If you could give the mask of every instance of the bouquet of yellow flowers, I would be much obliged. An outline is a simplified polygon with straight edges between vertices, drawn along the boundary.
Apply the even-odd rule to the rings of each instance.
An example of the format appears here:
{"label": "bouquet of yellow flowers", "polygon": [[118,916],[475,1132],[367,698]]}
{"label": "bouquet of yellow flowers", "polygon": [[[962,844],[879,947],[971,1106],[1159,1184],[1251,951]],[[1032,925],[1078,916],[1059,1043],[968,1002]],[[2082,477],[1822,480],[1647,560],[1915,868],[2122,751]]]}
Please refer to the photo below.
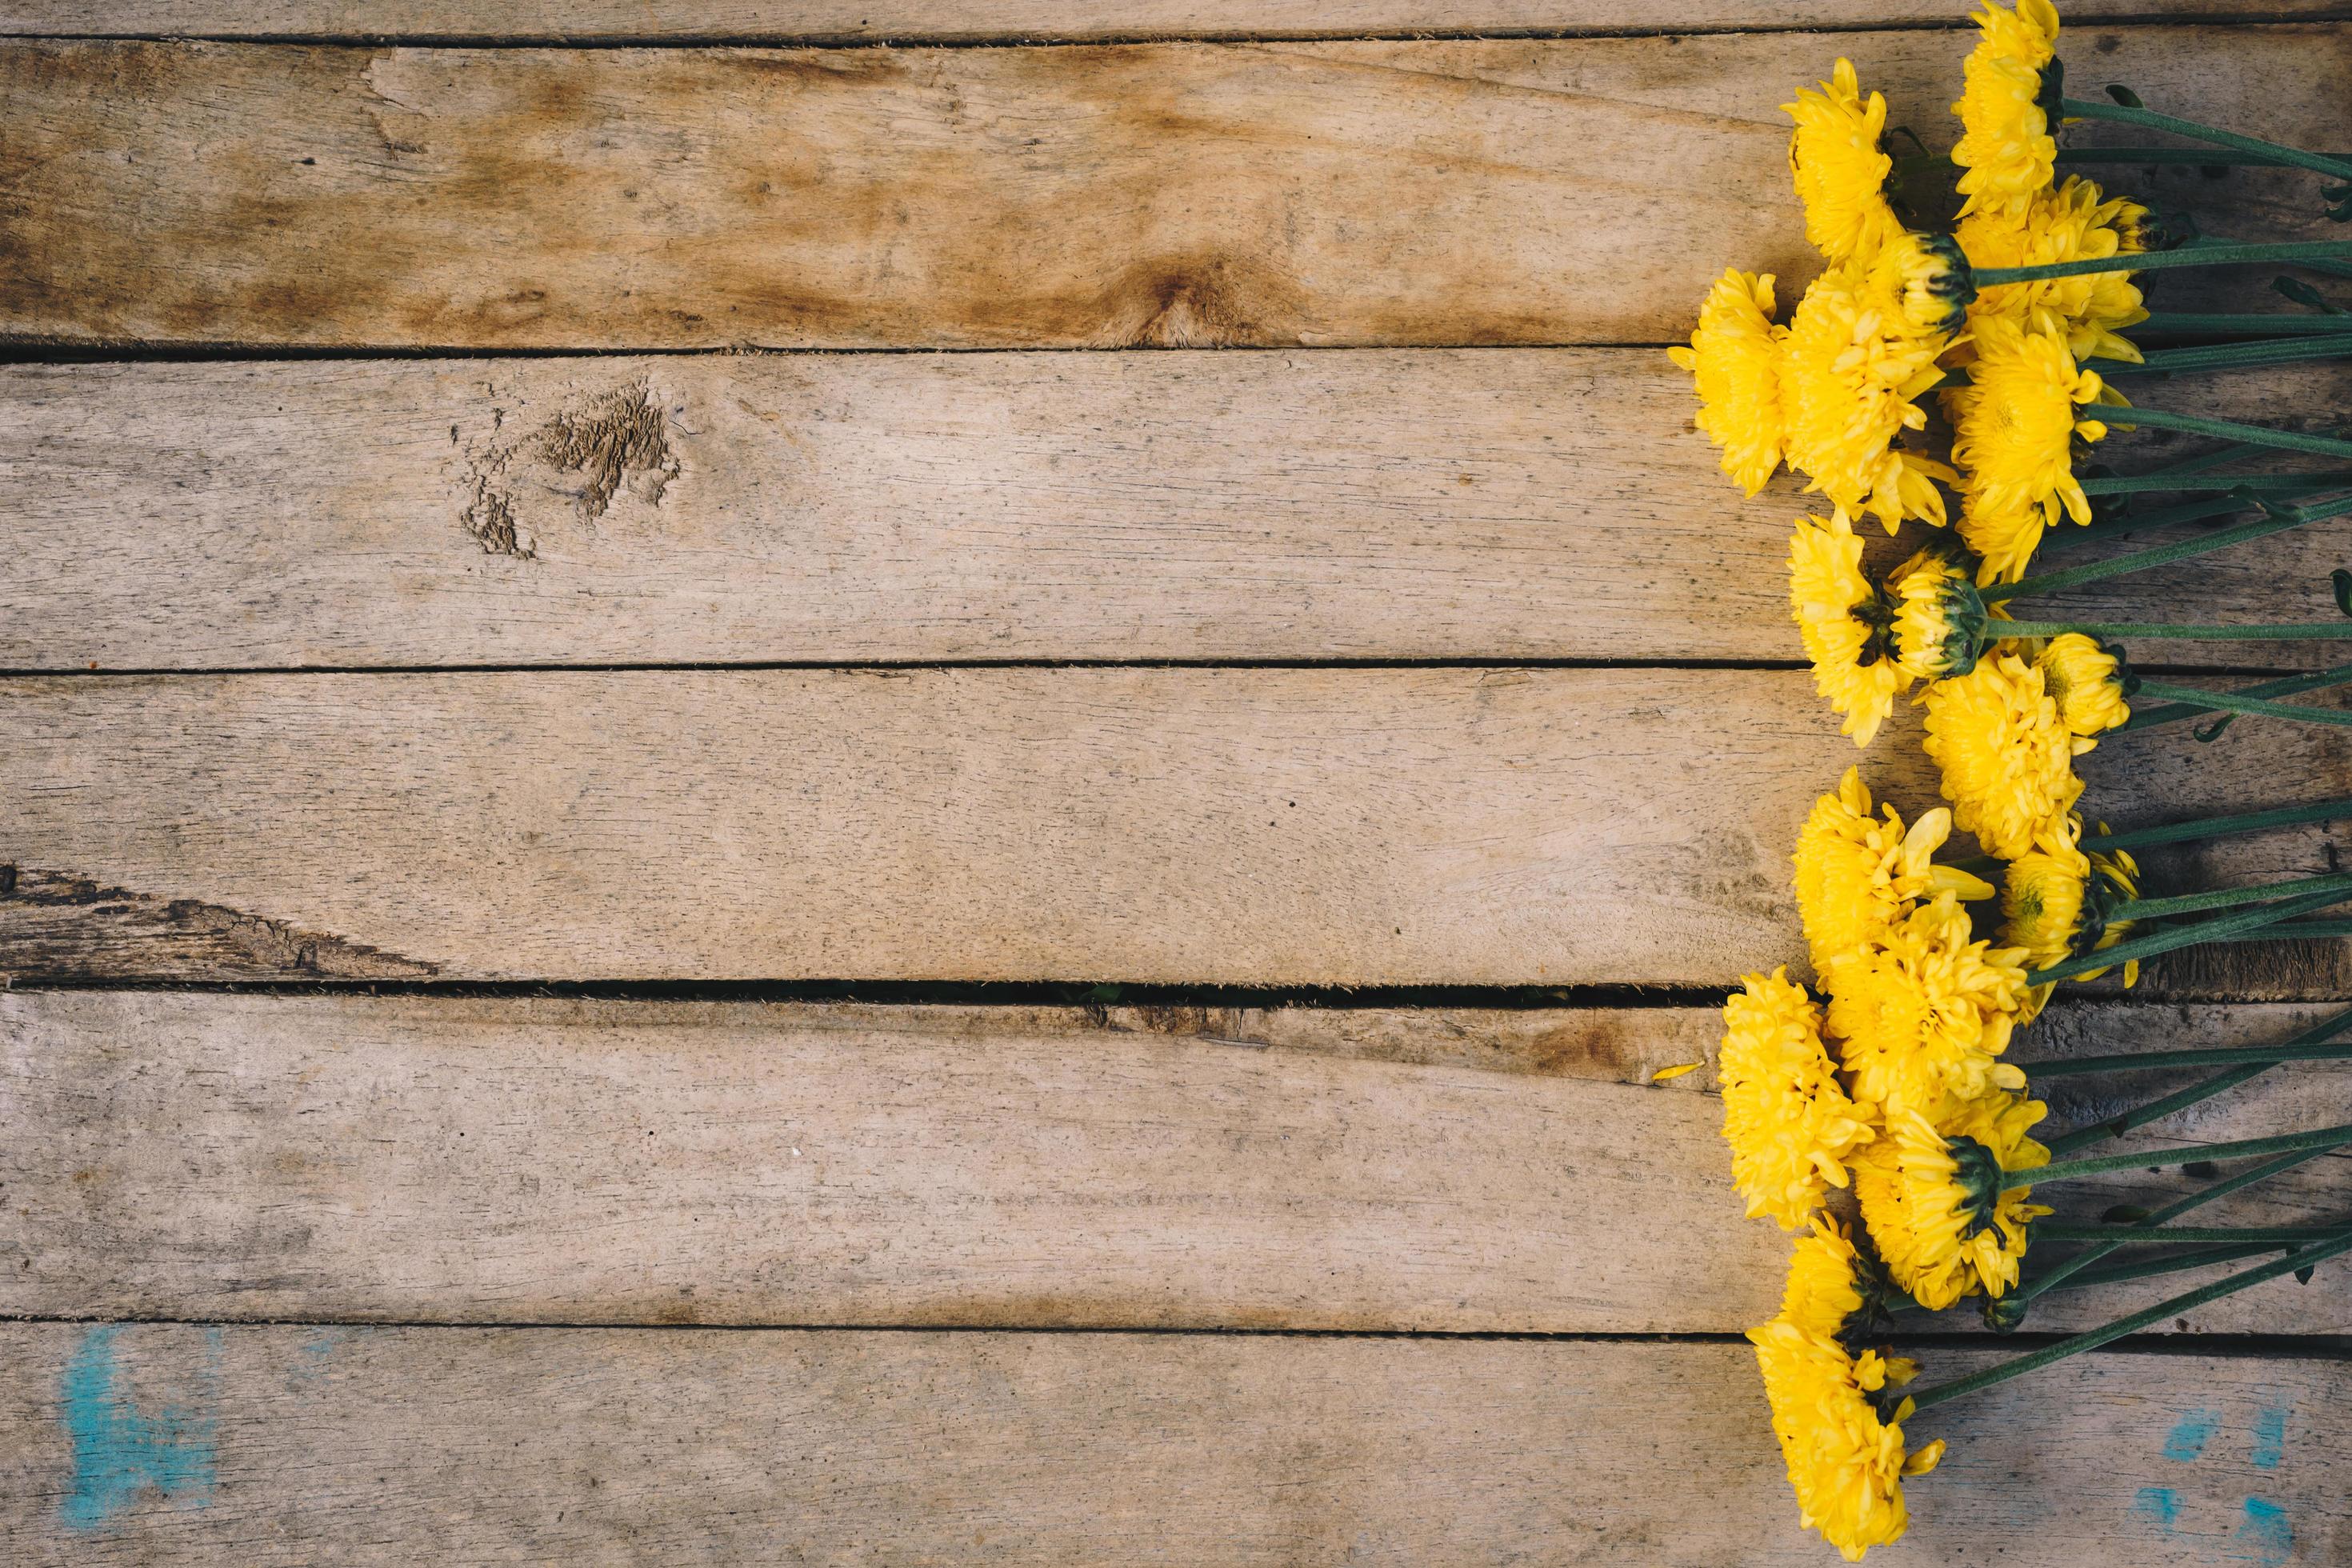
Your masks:
{"label": "bouquet of yellow flowers", "polygon": [[[2352,278],[2352,241],[2231,244],[2059,166],[2193,161],[2299,169],[2330,177],[2328,216],[2352,220],[2352,164],[2152,111],[2120,87],[2105,101],[2066,97],[2050,0],[1987,5],[1954,107],[1961,131],[1948,155],[1892,156],[1885,103],[1845,60],[1791,103],[1790,165],[1809,240],[1826,265],[1780,322],[1773,277],[1727,270],[1703,300],[1689,347],[1670,351],[1696,384],[1699,427],[1721,450],[1724,472],[1753,496],[1785,465],[1827,510],[1796,521],[1788,557],[1790,608],[1820,694],[1864,748],[1915,686],[1944,803],[1907,823],[1851,769],[1805,820],[1794,850],[1795,889],[1814,979],[1749,973],[1726,1005],[1718,1073],[1735,1183],[1748,1210],[1798,1234],[1781,1312],[1750,1334],[1801,1519],[1852,1561],[1906,1531],[1903,1480],[1933,1469],[1945,1443],[1913,1444],[1904,1426],[1919,1412],[2352,1247],[2352,1225],[2276,1233],[2172,1226],[2184,1212],[2352,1140],[2349,1127],[2147,1153],[2086,1155],[2078,1151],[2195,1103],[2281,1061],[2351,1056],[2352,1012],[2278,1046],[2012,1063],[2009,1048],[2062,982],[2088,979],[2196,942],[2345,932],[2303,916],[2352,900],[2352,875],[2147,898],[2132,849],[2347,814],[2344,800],[2118,834],[2084,817],[2075,761],[2109,734],[2218,713],[2207,737],[2238,715],[2343,725],[2352,713],[2279,699],[2352,679],[2352,668],[2221,693],[2139,678],[2117,644],[2126,638],[2284,640],[2352,636],[2352,620],[2242,626],[2023,620],[2012,605],[2352,512],[2352,475],[2306,468],[2245,472],[2246,461],[2352,458],[2352,439],[2134,406],[2116,387],[2134,376],[2352,355],[2352,316],[2292,277],[2276,287],[2313,313],[2151,314],[2137,279],[2175,268],[2277,262]],[[2281,1255],[2091,1331],[1956,1380],[1916,1389],[1916,1365],[1886,1349],[1895,1314],[1940,1311],[1971,1298],[2003,1332],[2047,1289],[2275,1253]],[[2035,1187],[2123,1168],[2255,1161],[2197,1194],[2096,1227],[2045,1226]],[[2070,1074],[2221,1065],[2228,1071],[2045,1144],[2035,1083]],[[2044,542],[2240,515],[2248,520],[2088,563],[2034,572]],[[2152,473],[2121,477],[2077,467],[2090,447],[2144,428],[2200,437],[2211,448]],[[2197,141],[2200,149],[2060,146],[2064,126],[2105,121]],[[1925,536],[1875,579],[1864,564],[1864,521]],[[2198,1245],[2147,1266],[2095,1268],[2120,1246]],[[2086,1243],[2055,1266],[2024,1268],[2035,1238]],[[1938,859],[1955,833],[1973,836],[1981,855]],[[2204,342],[2142,352],[2129,331]],[[2352,574],[2336,573],[2337,607],[2352,617]],[[2146,511],[2132,498],[2168,493],[2189,499]]]}

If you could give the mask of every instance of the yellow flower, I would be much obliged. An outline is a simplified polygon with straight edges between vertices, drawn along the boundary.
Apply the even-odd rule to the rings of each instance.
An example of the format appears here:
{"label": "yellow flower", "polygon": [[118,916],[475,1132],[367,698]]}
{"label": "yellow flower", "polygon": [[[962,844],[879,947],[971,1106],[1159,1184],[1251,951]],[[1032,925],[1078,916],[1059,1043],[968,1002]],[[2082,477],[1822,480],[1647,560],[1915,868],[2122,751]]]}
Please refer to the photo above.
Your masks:
{"label": "yellow flower", "polygon": [[1854,1162],[1855,1192],[1865,1226],[1893,1279],[1925,1307],[1939,1310],[1978,1290],[1998,1299],[2016,1285],[2031,1220],[2052,1211],[2030,1203],[2031,1186],[2013,1184],[2011,1173],[2047,1163],[2048,1150],[2027,1134],[2045,1115],[2045,1106],[2016,1094],[1998,1091],[1948,1102],[1935,1118],[1913,1108],[1888,1111],[1885,1135]]}
{"label": "yellow flower", "polygon": [[1979,559],[1977,580],[1979,586],[2020,581],[2038,548],[2046,527],[2044,515],[2040,506],[2021,504],[1994,507],[1979,492],[1964,493],[1957,528],[1960,540]]}
{"label": "yellow flower", "polygon": [[1901,227],[1883,191],[1893,162],[1879,147],[1888,111],[1882,95],[1874,92],[1863,100],[1853,65],[1842,58],[1836,61],[1832,79],[1814,89],[1800,89],[1795,102],[1781,106],[1795,122],[1788,156],[1795,187],[1803,205],[1808,240],[1834,265],[1869,255]]}
{"label": "yellow flower", "polygon": [[1884,820],[1872,816],[1872,798],[1856,768],[1849,767],[1836,793],[1820,796],[1800,832],[1794,856],[1796,893],[1816,974],[1825,976],[1835,955],[1882,942],[1889,930],[1906,917],[1914,901],[1950,890],[1960,900],[1990,898],[1995,889],[1974,876],[1932,860],[1950,832],[1949,810],[1938,807],[1925,813],[1906,830],[1892,805],[1883,805]]}
{"label": "yellow flower", "polygon": [[1953,107],[1964,130],[1950,156],[1963,171],[1958,182],[1963,214],[2021,207],[2051,184],[2056,150],[2042,100],[2044,70],[2052,62],[2060,23],[2051,0],[2020,0],[2014,12],[1990,3],[1974,16],[1981,36],[1964,65],[1964,91]]}
{"label": "yellow flower", "polygon": [[2125,697],[2131,679],[2119,657],[2091,636],[2068,631],[2050,639],[2035,661],[2050,696],[2056,702],[2061,720],[2074,735],[2087,740],[2126,721],[2131,712]]}
{"label": "yellow flower", "polygon": [[[2038,510],[2044,524],[2054,524],[2063,513],[2080,524],[2091,521],[2090,503],[2073,470],[2073,439],[2097,440],[2106,433],[2103,423],[2076,419],[2075,405],[2098,401],[2103,386],[2096,374],[2079,371],[2063,339],[2053,333],[2026,331],[2002,317],[1978,320],[1969,383],[1943,393],[1945,409],[1954,426],[1953,457],[1964,471],[1968,509],[1984,515],[1975,522],[1964,512],[1962,538],[1993,566],[1995,552],[1969,536],[1972,525],[1983,532],[1985,520],[2016,520],[2021,511]],[[2006,544],[1994,581],[2016,581],[2032,552],[2018,552],[2013,541],[1988,541]]]}
{"label": "yellow flower", "polygon": [[[2042,191],[2021,208],[1979,211],[1960,220],[1956,237],[1974,268],[2006,268],[2110,257],[2146,249],[2146,209],[2123,198],[2105,199],[2094,181],[2072,176],[2057,191]],[[2138,363],[2144,356],[2119,331],[2147,319],[2141,294],[2129,272],[2110,272],[1987,287],[1968,311],[1972,324],[1992,318],[2006,319],[2021,329],[2059,335],[2078,358],[2096,355]]]}
{"label": "yellow flower", "polygon": [[1864,1262],[1841,1222],[1827,1215],[1815,1215],[1810,1232],[1794,1242],[1780,1317],[1806,1331],[1834,1341],[1842,1336],[1850,1318],[1863,1310],[1874,1290],[1866,1293],[1861,1273]]}
{"label": "yellow flower", "polygon": [[1895,608],[1892,638],[1896,662],[1906,674],[1931,680],[1966,674],[1975,667],[1989,616],[1974,584],[1974,566],[1947,540],[1940,540],[1924,548],[1890,574],[1885,583]]}
{"label": "yellow flower", "polygon": [[1949,1095],[1972,1096],[2024,1083],[2020,1069],[1997,1060],[2006,1049],[2023,995],[2023,972],[2017,951],[1973,938],[1970,919],[1950,894],[1915,908],[1879,942],[1833,957],[1828,974],[1827,1033],[1835,1037],[1851,1091],[1860,1102],[1922,1110],[1940,1104]]}
{"label": "yellow flower", "polygon": [[1874,301],[1886,310],[1896,330],[1917,338],[1948,342],[1964,324],[1976,292],[1970,264],[1958,240],[1949,236],[1905,231],[1894,235],[1871,258],[1866,277]]}
{"label": "yellow flower", "polygon": [[1873,1136],[1866,1108],[1855,1106],[1840,1086],[1820,1036],[1821,1012],[1806,991],[1777,970],[1769,977],[1750,973],[1723,1008],[1726,1027],[1717,1065],[1724,1111],[1723,1135],[1731,1147],[1735,1184],[1747,1201],[1747,1215],[1769,1215],[1787,1229],[1800,1228],[1821,1203],[1828,1187],[1847,1185],[1844,1161]]}
{"label": "yellow flower", "polygon": [[1909,1400],[1898,1404],[1890,1421],[1881,1415],[1874,1396],[1891,1384],[1898,1387],[1916,1375],[1916,1364],[1868,1351],[1853,1357],[1836,1342],[1780,1317],[1750,1331],[1770,1408],[1771,1420],[1804,1526],[1814,1529],[1849,1562],[1859,1562],[1869,1547],[1896,1542],[1908,1527],[1901,1481],[1932,1471],[1945,1449],[1941,1439],[1906,1456],[1900,1423],[1913,1413]]}
{"label": "yellow flower", "polygon": [[1817,690],[1844,719],[1841,731],[1866,747],[1909,681],[1895,666],[1885,646],[1886,611],[1861,567],[1862,544],[1841,512],[1826,521],[1814,517],[1798,521],[1791,538],[1790,562],[1791,608],[1806,654],[1812,664]]}
{"label": "yellow flower", "polygon": [[2002,942],[2022,952],[2022,962],[2029,970],[2045,969],[2074,956],[2084,931],[2086,894],[2092,869],[2089,858],[2075,847],[2072,831],[2043,836],[2035,847],[2009,864],[2002,887]]}
{"label": "yellow flower", "polygon": [[1952,805],[1956,826],[1975,835],[1990,854],[2011,861],[2032,850],[2037,839],[2060,827],[2083,790],[2071,759],[2085,743],[2069,733],[2043,684],[2042,673],[2010,652],[1983,658],[1969,675],[1934,683],[1926,690],[1925,750],[1939,767],[1941,793]]}
{"label": "yellow flower", "polygon": [[1832,268],[1810,286],[1792,316],[1783,344],[1781,397],[1790,466],[1809,477],[1808,489],[1826,494],[1835,508],[1852,516],[1868,512],[1893,532],[1906,517],[1918,517],[1940,527],[1945,521],[1944,502],[1933,481],[1958,482],[1951,468],[1893,445],[1905,430],[1924,430],[1927,416],[1916,401],[1944,377],[1935,362],[1947,341],[1912,333],[1895,309],[1875,295],[1862,267]]}
{"label": "yellow flower", "polygon": [[1667,350],[1675,363],[1694,374],[1701,406],[1695,422],[1722,451],[1721,467],[1749,496],[1760,489],[1781,460],[1784,435],[1780,405],[1779,331],[1769,320],[1775,304],[1773,277],[1728,269],[1709,290],[1689,345]]}

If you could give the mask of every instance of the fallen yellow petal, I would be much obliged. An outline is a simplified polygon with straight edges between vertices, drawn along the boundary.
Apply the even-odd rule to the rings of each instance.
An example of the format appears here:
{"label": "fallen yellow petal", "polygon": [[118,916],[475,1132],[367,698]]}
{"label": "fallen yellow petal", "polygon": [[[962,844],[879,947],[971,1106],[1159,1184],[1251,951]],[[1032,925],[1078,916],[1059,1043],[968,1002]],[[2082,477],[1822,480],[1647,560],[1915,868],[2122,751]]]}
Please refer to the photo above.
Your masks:
{"label": "fallen yellow petal", "polygon": [[1659,1069],[1653,1074],[1649,1081],[1653,1083],[1663,1082],[1684,1076],[1706,1065],[1703,1061],[1671,1066]]}

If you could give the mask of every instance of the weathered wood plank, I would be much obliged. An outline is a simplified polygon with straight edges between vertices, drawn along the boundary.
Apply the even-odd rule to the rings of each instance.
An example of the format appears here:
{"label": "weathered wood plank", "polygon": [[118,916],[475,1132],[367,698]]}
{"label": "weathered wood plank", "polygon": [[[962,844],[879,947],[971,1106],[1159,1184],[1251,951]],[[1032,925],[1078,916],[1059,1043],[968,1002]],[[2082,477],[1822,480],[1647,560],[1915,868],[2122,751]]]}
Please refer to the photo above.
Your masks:
{"label": "weathered wood plank", "polygon": [[[1033,0],[955,0],[954,4],[877,5],[829,0],[703,0],[650,7],[636,0],[594,0],[557,5],[549,0],[402,0],[397,4],[345,0],[0,0],[0,34],[331,38],[633,39],[991,40],[1014,38],[1289,37],[1380,33],[1574,33],[1677,29],[1870,27],[1903,24],[1953,25],[1966,9],[1939,0],[1808,0],[1780,7],[1742,0],[1674,5],[1666,0],[1580,0],[1548,5],[1515,0],[1440,5],[1418,0],[1151,0],[1115,6],[1050,5]],[[2064,15],[2075,26],[2111,16],[2137,18],[2336,17],[2347,14],[2339,0],[2073,0]]]}
{"label": "weathered wood plank", "polygon": [[[1824,1548],[1799,1530],[1745,1345],[1175,1336],[46,1326],[0,1327],[0,1533],[12,1562],[40,1564],[530,1563],[1019,1562],[1025,1563],[1495,1563],[1816,1565]],[[2352,1372],[2332,1361],[2103,1353],[1922,1416],[1911,1430],[1951,1438],[1942,1469],[1908,1488],[1914,1521],[1901,1561],[1969,1565],[2007,1559],[2137,1568],[2223,1562],[2339,1563],[2352,1548],[2344,1409]],[[1930,1377],[1981,1363],[1931,1353]]]}
{"label": "weathered wood plank", "polygon": [[[68,342],[349,345],[944,347],[1267,343],[1409,344],[1662,342],[1682,335],[1708,280],[1731,262],[1798,277],[1811,270],[1786,179],[1784,100],[1848,52],[1925,136],[1947,135],[1964,37],[1943,31],[1528,41],[1132,46],[939,50],[424,50],[186,44],[20,41],[0,51],[0,334]],[[2162,101],[2302,144],[2327,144],[2339,132],[2336,86],[2352,66],[2352,28],[2323,25],[2242,29],[2116,28],[2083,38],[2100,68]],[[2181,169],[2167,189],[2193,190],[2211,224],[2298,227],[2276,174],[2219,185]]]}
{"label": "weathered wood plank", "polygon": [[[1783,1246],[1774,1227],[1740,1218],[1706,1093],[1630,1082],[1628,1064],[1708,1058],[1718,1022],[1709,1009],[1556,1010],[1475,1018],[1282,1009],[1134,1031],[1084,1011],[633,1004],[58,993],[0,996],[0,1188],[14,1195],[15,1265],[0,1269],[0,1315],[325,1321],[1250,1328],[1567,1332],[1737,1331],[1776,1310]],[[2306,1026],[2308,1008],[2077,1007],[2021,1043],[2019,1057],[2283,1037]],[[2166,1124],[2145,1146],[2273,1133],[2352,1119],[2352,1073],[2293,1068]],[[2171,1325],[2196,1332],[2352,1332],[2352,1272],[2331,1263],[2322,1279],[2237,1296]],[[2325,1159],[2203,1217],[2215,1224],[2306,1224],[2342,1218],[2352,1194],[2352,1159]],[[2032,1326],[2077,1327],[2169,1292],[2147,1286],[2052,1299]],[[2048,1194],[2069,1219],[2180,1184],[2134,1174]],[[1465,1037],[1511,1039],[1510,1073],[1461,1062]],[[1365,1060],[1367,1039],[1393,1034],[1438,1061]],[[2076,1096],[2066,1109],[2095,1114],[2116,1101]]]}
{"label": "weathered wood plank", "polygon": [[[1799,671],[1017,668],[884,672],[772,670],[23,679],[1,685],[1,858],[0,972],[80,978],[813,978],[1284,984],[1724,984],[1731,968],[1798,958],[1787,855],[1804,811],[1855,756]],[[2243,722],[2210,748],[2163,729],[2105,742],[2086,760],[2087,808],[2118,822],[2352,793],[2352,758],[2333,729]],[[2318,829],[2282,833],[2151,861],[2156,885],[2212,885],[2250,870],[2324,869],[2331,841]],[[1873,776],[1914,810],[1935,798],[1907,710],[1873,752]]]}
{"label": "weathered wood plank", "polygon": [[[1692,426],[1687,379],[1651,349],[1131,354],[982,354],[17,366],[0,373],[0,513],[13,557],[0,582],[0,668],[47,670],[532,664],[987,659],[1426,658],[1792,660],[1783,584],[1788,521],[1811,505],[1791,479],[1744,501]],[[2333,614],[2326,580],[2352,535],[2350,519],[2036,605],[2105,619],[2296,620]],[[2260,420],[2352,400],[2352,374],[2326,368],[2211,378],[2151,400]],[[2141,661],[2238,668],[2343,658],[2333,645],[2133,644]],[[2117,437],[2103,458],[2127,470],[2169,447]]]}

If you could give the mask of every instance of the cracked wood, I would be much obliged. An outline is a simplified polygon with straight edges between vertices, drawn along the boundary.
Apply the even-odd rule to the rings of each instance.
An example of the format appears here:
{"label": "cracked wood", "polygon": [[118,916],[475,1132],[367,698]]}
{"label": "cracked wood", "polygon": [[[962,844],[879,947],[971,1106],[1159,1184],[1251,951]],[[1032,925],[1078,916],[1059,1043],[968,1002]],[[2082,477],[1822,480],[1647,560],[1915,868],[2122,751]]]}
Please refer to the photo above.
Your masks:
{"label": "cracked wood", "polygon": [[[283,922],[451,979],[891,979],[1355,984],[1724,984],[1736,969],[1799,959],[1787,857],[1805,809],[1858,755],[1797,671],[1590,669],[1015,669],[578,672],[19,679],[2,685],[0,863]],[[2083,761],[2088,812],[2123,826],[2352,794],[2352,756],[2340,729],[2242,722],[2210,747],[2163,729],[2105,742]],[[152,905],[30,910],[0,898],[0,973],[78,979],[302,977],[300,968],[156,941]],[[2336,829],[2325,824],[2147,857],[2150,886],[2165,890],[2328,869]],[[1864,761],[1869,776],[1909,812],[1936,799],[1909,709]],[[2264,977],[2271,994],[2341,985],[2335,947]],[[2228,968],[2197,971],[2214,994],[2241,994]]]}
{"label": "cracked wood", "polygon": [[[1077,1011],[58,993],[0,996],[0,1188],[13,1194],[13,1239],[0,1252],[0,1314],[76,1317],[1483,1331],[1736,1332],[1777,1310],[1785,1245],[1774,1226],[1740,1218],[1704,1077],[1643,1088],[1652,1066],[1709,1057],[1720,1020],[1706,1009],[1553,1009],[1527,1013],[1226,1010],[1213,1021]],[[2179,1044],[2277,1040],[2306,1029],[2321,1009],[2071,1005],[2020,1036],[2020,1059]],[[2142,1149],[2290,1131],[2352,1117],[2352,1076],[2313,1063],[2283,1068],[2132,1141]],[[2168,1326],[2193,1332],[2352,1331],[2352,1266],[2336,1261],[2305,1288],[2285,1283],[2231,1298]],[[2352,1158],[2322,1158],[2199,1217],[2215,1224],[2321,1224],[2340,1217],[2352,1185]],[[2194,1178],[2133,1173],[2042,1194],[2069,1220],[2197,1186]],[[2168,1292],[2144,1285],[2052,1296],[2032,1310],[2034,1330],[2079,1329]],[[2056,1126],[2173,1086],[2070,1080]]]}
{"label": "cracked wood", "polygon": [[[13,1562],[87,1565],[385,1563],[1013,1562],[1029,1564],[1559,1563],[1815,1568],[1825,1549],[1798,1527],[1748,1348],[1740,1344],[830,1331],[545,1331],[12,1324],[0,1327],[0,1544]],[[2352,1401],[2352,1368],[2320,1359],[2104,1352],[1922,1415],[1906,1430],[1951,1441],[1941,1468],[1906,1487],[1913,1521],[1901,1560],[1958,1568],[2007,1560],[2105,1568],[2177,1568],[2239,1558],[2340,1563],[2352,1550],[2352,1449],[2340,1412]],[[203,1462],[163,1470],[160,1486],[109,1485],[74,1439],[91,1424],[175,1412],[147,1441],[197,1447]],[[2185,1423],[2201,1434],[2194,1464],[2163,1457],[2169,1434]],[[1984,1365],[1981,1355],[1931,1350],[1930,1379]],[[2161,1510],[2133,1489],[2143,1477],[2164,1482]]]}
{"label": "cracked wood", "polygon": [[[987,49],[390,49],[47,40],[0,46],[0,333],[53,342],[362,346],[1091,346],[1137,344],[1453,344],[1661,342],[1685,333],[1704,289],[1729,263],[1799,279],[1811,271],[1787,181],[1782,101],[1846,52],[1925,138],[1948,140],[1963,34],[1901,31],[1531,41],[1187,44]],[[2082,57],[2146,96],[2300,145],[2331,144],[2352,28],[2119,27],[2075,34]],[[2279,195],[2309,183],[2294,172],[2249,173],[2223,186],[2180,168],[2158,179],[2216,230],[2320,232]]]}
{"label": "cracked wood", "polygon": [[[1790,518],[1812,505],[1790,477],[1744,501],[1693,426],[1688,379],[1654,350],[1535,350],[1070,355],[1045,353],[20,366],[0,372],[0,425],[19,437],[0,460],[12,568],[0,575],[0,668],[32,669],[1064,659],[1548,658],[1794,660],[1783,568]],[[2347,519],[2035,604],[2053,618],[2294,621],[2334,614],[2326,581],[2352,533]],[[2213,376],[2157,400],[2240,418],[2284,419],[2352,398],[2352,374],[2326,366]],[[2242,669],[2337,659],[2336,645],[2132,642],[2140,663]],[[2182,449],[2155,435],[2110,437],[2098,456],[2127,472]]]}

